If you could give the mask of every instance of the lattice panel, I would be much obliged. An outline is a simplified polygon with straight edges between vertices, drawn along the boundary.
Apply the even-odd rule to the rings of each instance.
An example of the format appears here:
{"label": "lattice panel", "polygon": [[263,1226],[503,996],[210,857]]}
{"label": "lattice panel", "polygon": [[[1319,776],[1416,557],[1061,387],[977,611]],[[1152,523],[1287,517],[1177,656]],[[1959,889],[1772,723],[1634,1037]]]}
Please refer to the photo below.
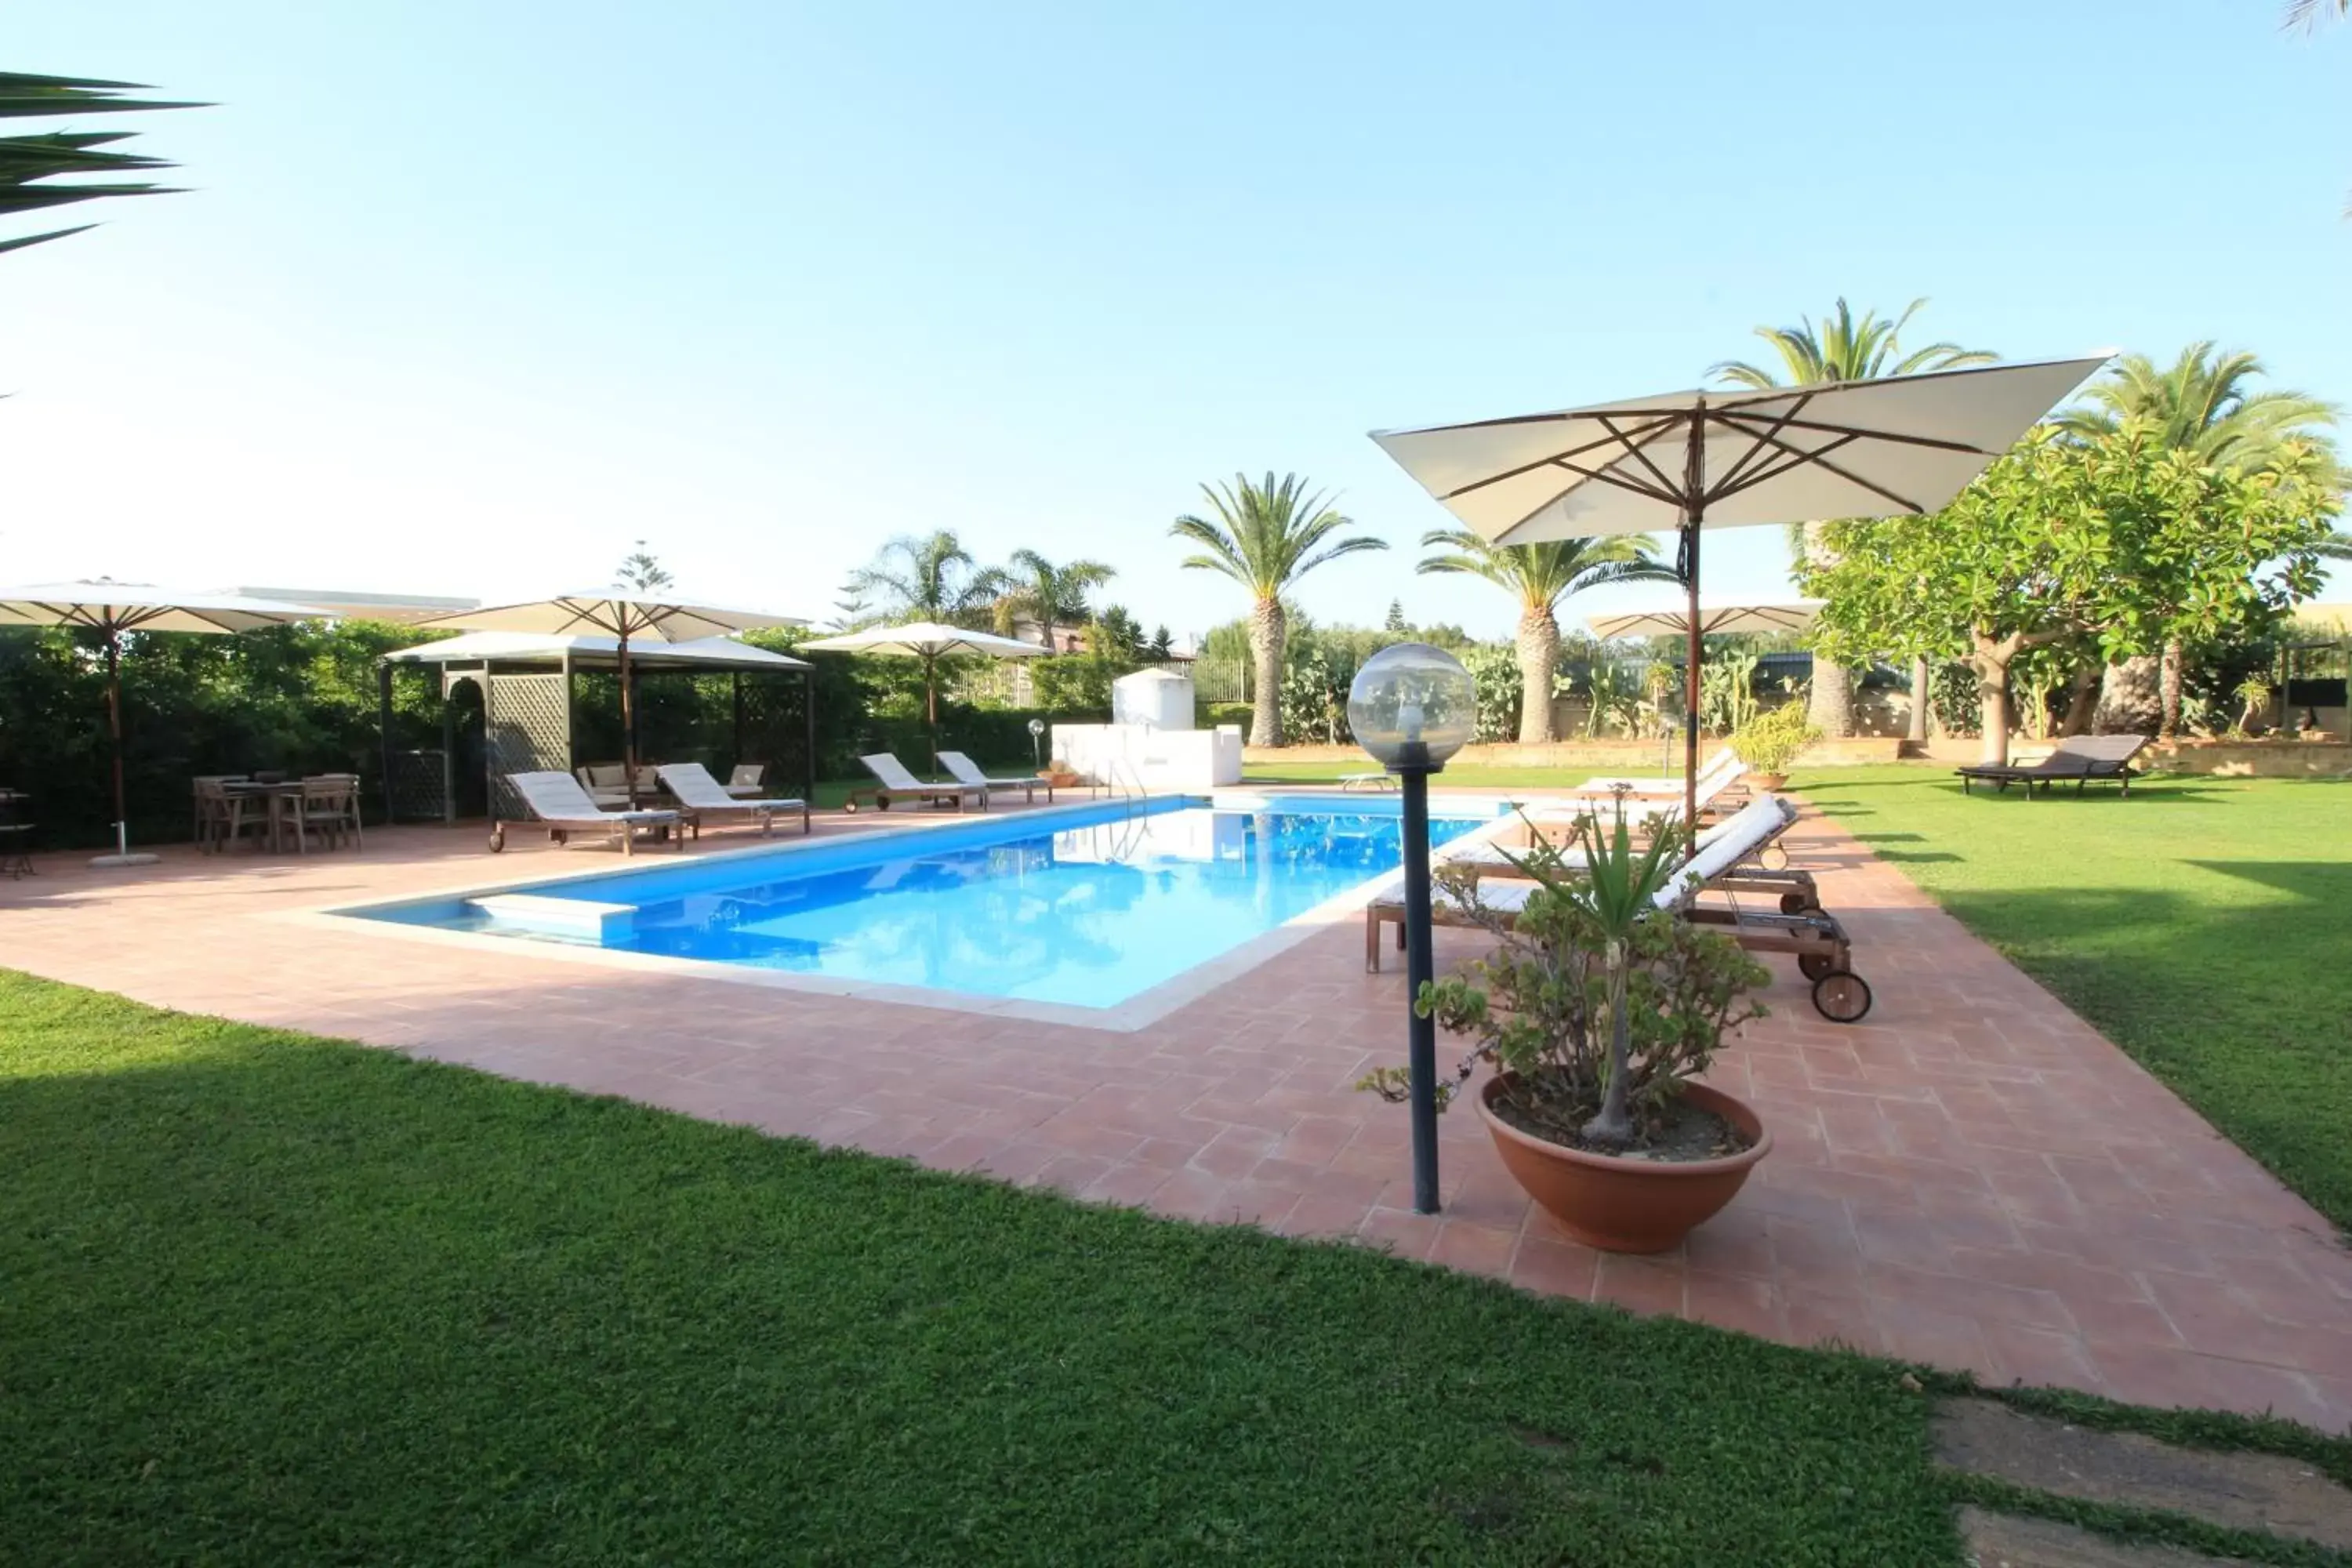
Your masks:
{"label": "lattice panel", "polygon": [[570,707],[564,676],[558,674],[494,674],[488,677],[487,745],[496,816],[504,820],[527,820],[531,814],[506,779],[509,773],[536,771],[571,771]]}
{"label": "lattice panel", "polygon": [[447,760],[446,752],[437,749],[394,752],[390,756],[390,808],[394,821],[443,821],[449,814]]}
{"label": "lattice panel", "polygon": [[796,795],[810,775],[807,716],[809,684],[795,675],[746,674],[742,679],[742,717],[740,753],[732,762],[766,763],[768,767],[767,783],[772,794]]}

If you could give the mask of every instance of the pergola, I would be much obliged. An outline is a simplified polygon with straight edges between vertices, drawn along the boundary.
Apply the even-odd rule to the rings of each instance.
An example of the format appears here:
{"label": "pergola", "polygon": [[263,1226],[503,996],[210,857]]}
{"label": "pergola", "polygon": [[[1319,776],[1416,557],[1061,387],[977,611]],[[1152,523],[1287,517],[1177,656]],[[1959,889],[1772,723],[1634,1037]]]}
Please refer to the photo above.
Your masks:
{"label": "pergola", "polygon": [[[475,632],[392,652],[379,663],[379,697],[387,812],[391,818],[456,820],[457,790],[456,694],[470,681],[482,700],[485,789],[494,816],[509,820],[530,815],[505,781],[507,773],[542,770],[571,771],[583,763],[606,760],[581,755],[584,714],[580,687],[583,677],[618,677],[618,647],[614,638]],[[811,668],[806,662],[723,637],[695,641],[631,647],[631,681],[641,692],[647,679],[727,676],[732,742],[726,763],[779,763],[796,751],[802,797],[814,797],[816,726]],[[394,681],[399,669],[436,670],[442,706],[442,748],[438,753],[394,750]]]}

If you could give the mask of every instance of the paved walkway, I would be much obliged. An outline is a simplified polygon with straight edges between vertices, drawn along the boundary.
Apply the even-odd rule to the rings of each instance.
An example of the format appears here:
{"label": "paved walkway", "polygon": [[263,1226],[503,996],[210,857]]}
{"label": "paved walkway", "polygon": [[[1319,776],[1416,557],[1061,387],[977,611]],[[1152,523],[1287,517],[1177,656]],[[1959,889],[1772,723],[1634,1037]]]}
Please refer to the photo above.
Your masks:
{"label": "paved walkway", "polygon": [[[174,853],[151,872],[99,874],[52,854],[37,878],[0,886],[0,963],[165,1005],[321,1032],[530,1079],[1192,1218],[1254,1221],[1289,1235],[1346,1235],[1543,1291],[1685,1316],[1799,1344],[1830,1340],[2008,1381],[2073,1385],[2137,1402],[2274,1412],[2340,1432],[2352,1425],[2352,1264],[2326,1223],[2081,1021],[1831,824],[1809,817],[1792,835],[1799,862],[1822,873],[1826,904],[1849,919],[1878,1007],[1859,1027],[1822,1022],[1788,960],[1776,959],[1771,1010],[1719,1059],[1716,1080],[1753,1101],[1775,1132],[1776,1150],[1736,1204],[1675,1254],[1646,1260],[1599,1255],[1564,1238],[1505,1175],[1474,1116],[1444,1119],[1444,1216],[1411,1214],[1403,1113],[1349,1088],[1367,1067],[1402,1055],[1402,977],[1364,974],[1354,924],[1327,930],[1139,1033],[1123,1034],[546,959],[520,944],[488,954],[289,921],[286,910],[591,865],[600,851],[531,847],[489,861],[475,831],[413,828],[371,834],[365,853],[271,859]],[[1475,952],[1475,933],[1443,931],[1441,964]],[[823,818],[821,832],[877,824]]]}

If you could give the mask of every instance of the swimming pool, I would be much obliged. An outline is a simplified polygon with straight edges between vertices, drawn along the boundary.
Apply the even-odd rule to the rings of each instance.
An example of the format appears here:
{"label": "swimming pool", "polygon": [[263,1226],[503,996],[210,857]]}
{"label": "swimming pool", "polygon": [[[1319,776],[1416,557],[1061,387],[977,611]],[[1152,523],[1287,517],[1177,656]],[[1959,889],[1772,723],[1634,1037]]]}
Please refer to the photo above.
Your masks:
{"label": "swimming pool", "polygon": [[[1116,1007],[1396,868],[1402,858],[1401,824],[1394,799],[1276,796],[1218,806],[1191,798],[1122,802],[676,863],[446,899],[338,912],[412,926],[700,961],[750,969],[1096,1009]],[[1443,843],[1492,818],[1494,805],[1433,804],[1432,842]]]}

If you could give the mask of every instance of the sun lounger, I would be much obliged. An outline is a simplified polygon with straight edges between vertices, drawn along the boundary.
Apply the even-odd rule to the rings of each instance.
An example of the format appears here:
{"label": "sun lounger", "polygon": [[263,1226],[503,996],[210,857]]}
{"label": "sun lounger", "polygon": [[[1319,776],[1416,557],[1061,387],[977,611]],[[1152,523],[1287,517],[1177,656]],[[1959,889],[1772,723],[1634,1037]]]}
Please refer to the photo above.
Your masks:
{"label": "sun lounger", "polygon": [[689,821],[698,829],[707,823],[743,817],[756,823],[764,837],[772,833],[774,816],[780,812],[797,812],[801,816],[804,835],[810,831],[810,808],[806,800],[796,798],[740,799],[730,795],[700,763],[666,764],[657,769],[658,781],[679,803]]}
{"label": "sun lounger", "polygon": [[[572,834],[603,834],[626,856],[632,854],[635,837],[642,832],[667,831],[674,848],[683,848],[683,829],[688,825],[677,811],[665,809],[607,811],[599,808],[577,779],[559,771],[516,773],[505,775],[553,841],[565,844]],[[506,823],[494,823],[489,846],[494,853],[503,849]]]}
{"label": "sun lounger", "polygon": [[878,785],[859,787],[851,792],[845,809],[854,814],[862,799],[872,799],[877,810],[887,811],[894,799],[910,799],[929,805],[950,805],[961,812],[967,802],[976,798],[983,810],[987,806],[990,792],[987,787],[961,783],[931,784],[916,779],[891,752],[861,756],[859,761],[879,782]]}
{"label": "sun lounger", "polygon": [[1053,787],[1049,781],[1034,776],[991,777],[964,753],[957,751],[944,751],[939,753],[940,762],[959,784],[978,788],[987,792],[1022,790],[1024,795],[1024,802],[1034,804],[1036,789],[1045,789],[1049,805],[1053,799]]}
{"label": "sun lounger", "polygon": [[2128,763],[2148,742],[2146,737],[2133,734],[2069,736],[2059,740],[2048,756],[2034,763],[2009,765],[1986,764],[1958,769],[1965,793],[1969,793],[1971,782],[1990,782],[2001,791],[2012,783],[2024,783],[2029,799],[2038,783],[2046,795],[2051,784],[2072,780],[2081,794],[2090,781],[2104,780],[2117,782],[2122,794],[2127,796],[2129,781],[2136,772]]}
{"label": "sun lounger", "polygon": [[[1653,775],[1596,775],[1577,785],[1570,795],[1606,799],[1620,795],[1681,798],[1685,782],[1681,774]],[[1703,795],[1712,784],[1717,793],[1739,777],[1746,769],[1734,751],[1726,745],[1710,755],[1701,766],[1696,775]]]}
{"label": "sun lounger", "polygon": [[761,763],[738,763],[732,769],[724,787],[728,794],[740,799],[761,797],[765,787],[764,781],[767,766]]}
{"label": "sun lounger", "polygon": [[[1796,819],[1794,807],[1776,795],[1762,794],[1739,812],[1703,836],[1692,858],[1657,897],[1658,907],[1696,923],[1720,929],[1749,952],[1792,953],[1809,981],[1816,1011],[1834,1022],[1853,1023],[1867,1014],[1873,1001],[1869,986],[1852,972],[1850,940],[1837,918],[1822,909],[1812,878],[1804,872],[1778,872],[1759,868],[1758,863]],[[1466,891],[1484,911],[1515,915],[1540,883],[1489,872],[1472,882]],[[1403,944],[1402,885],[1392,881],[1366,908],[1366,967],[1380,969],[1380,927],[1395,922],[1400,945]],[[1439,926],[1480,926],[1465,898],[1442,887],[1433,889],[1433,920]],[[1776,899],[1777,910],[1742,908],[1742,897]],[[1710,891],[1729,900],[1715,906],[1697,900]]]}

